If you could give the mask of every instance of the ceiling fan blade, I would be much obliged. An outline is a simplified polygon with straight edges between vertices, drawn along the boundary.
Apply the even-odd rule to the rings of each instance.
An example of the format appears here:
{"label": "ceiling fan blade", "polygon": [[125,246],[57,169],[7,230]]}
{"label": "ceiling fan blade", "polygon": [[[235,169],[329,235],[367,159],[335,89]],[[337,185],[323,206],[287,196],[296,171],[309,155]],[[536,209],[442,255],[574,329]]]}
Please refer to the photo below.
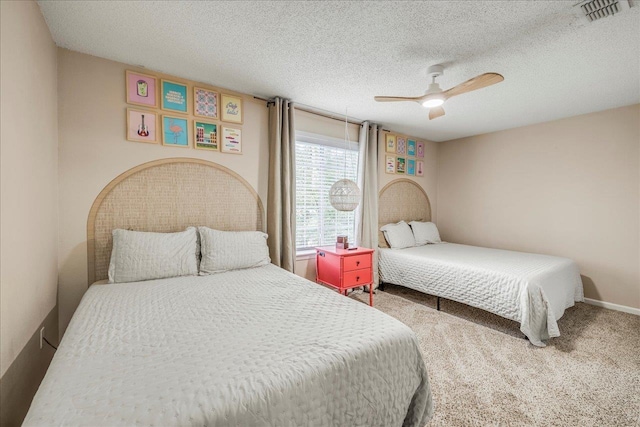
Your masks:
{"label": "ceiling fan blade", "polygon": [[429,111],[429,119],[432,120],[434,119],[445,115],[445,111],[444,111],[443,107],[434,107],[436,108],[431,108]]}
{"label": "ceiling fan blade", "polygon": [[421,98],[422,100],[423,96],[415,97],[402,97],[382,96],[375,96],[374,99],[378,102],[385,102],[406,101],[411,101],[418,102]]}
{"label": "ceiling fan blade", "polygon": [[497,73],[486,73],[475,77],[443,92],[447,99],[448,98],[483,88],[500,82],[504,80],[503,76]]}

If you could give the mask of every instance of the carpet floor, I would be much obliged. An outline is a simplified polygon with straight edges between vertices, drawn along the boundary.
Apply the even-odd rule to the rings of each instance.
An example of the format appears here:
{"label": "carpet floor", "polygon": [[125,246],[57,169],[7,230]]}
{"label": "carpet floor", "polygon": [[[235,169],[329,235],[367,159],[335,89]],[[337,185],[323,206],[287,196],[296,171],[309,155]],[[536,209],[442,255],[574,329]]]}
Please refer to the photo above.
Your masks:
{"label": "carpet floor", "polygon": [[[435,412],[429,426],[640,426],[640,317],[580,303],[566,311],[559,323],[561,336],[550,340],[546,348],[537,348],[524,339],[517,323],[466,305],[442,299],[440,313],[435,308],[437,298],[401,287],[386,284],[385,292],[378,291],[375,296],[375,307],[405,323],[417,334],[429,374],[431,388],[435,403]],[[368,304],[368,294],[359,293],[352,297]]]}

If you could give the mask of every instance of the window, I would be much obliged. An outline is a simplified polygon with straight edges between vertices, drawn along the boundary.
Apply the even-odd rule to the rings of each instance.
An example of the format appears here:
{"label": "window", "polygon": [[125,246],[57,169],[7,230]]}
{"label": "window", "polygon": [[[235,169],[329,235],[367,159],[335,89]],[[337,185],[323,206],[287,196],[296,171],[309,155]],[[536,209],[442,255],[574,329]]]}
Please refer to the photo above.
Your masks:
{"label": "window", "polygon": [[355,242],[355,212],[339,212],[332,207],[329,201],[329,191],[332,185],[338,180],[346,178],[356,181],[358,162],[358,143],[351,142],[349,150],[343,140],[303,133],[296,133],[296,245],[299,252],[311,249],[315,246],[328,245],[335,243],[337,234],[344,234],[348,235],[349,242]]}

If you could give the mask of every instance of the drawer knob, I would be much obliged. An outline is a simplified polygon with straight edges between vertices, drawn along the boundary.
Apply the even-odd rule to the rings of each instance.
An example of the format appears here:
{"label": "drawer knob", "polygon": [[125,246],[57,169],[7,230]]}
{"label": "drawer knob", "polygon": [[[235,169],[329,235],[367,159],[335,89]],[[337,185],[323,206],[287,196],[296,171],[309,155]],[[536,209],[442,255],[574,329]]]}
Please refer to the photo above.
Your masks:
{"label": "drawer knob", "polygon": [[360,276],[357,276],[356,279],[356,281],[359,281],[360,280]]}
{"label": "drawer knob", "polygon": [[360,262],[361,261],[356,261],[356,266],[359,266]]}

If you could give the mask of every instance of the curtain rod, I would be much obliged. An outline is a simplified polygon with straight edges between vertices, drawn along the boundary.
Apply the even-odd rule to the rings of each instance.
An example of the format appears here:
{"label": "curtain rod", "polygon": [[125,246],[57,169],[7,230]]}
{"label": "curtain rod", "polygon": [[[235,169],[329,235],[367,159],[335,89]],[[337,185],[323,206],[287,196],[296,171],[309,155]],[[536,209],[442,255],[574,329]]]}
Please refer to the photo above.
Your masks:
{"label": "curtain rod", "polygon": [[[345,118],[333,113],[321,111],[313,107],[298,103],[294,103],[296,111],[297,110],[317,115],[323,117],[343,122],[345,121]],[[351,124],[360,125],[364,124],[364,120],[355,119],[348,119],[347,122]],[[268,100],[255,96],[252,97],[265,102],[268,104],[273,101]]]}

